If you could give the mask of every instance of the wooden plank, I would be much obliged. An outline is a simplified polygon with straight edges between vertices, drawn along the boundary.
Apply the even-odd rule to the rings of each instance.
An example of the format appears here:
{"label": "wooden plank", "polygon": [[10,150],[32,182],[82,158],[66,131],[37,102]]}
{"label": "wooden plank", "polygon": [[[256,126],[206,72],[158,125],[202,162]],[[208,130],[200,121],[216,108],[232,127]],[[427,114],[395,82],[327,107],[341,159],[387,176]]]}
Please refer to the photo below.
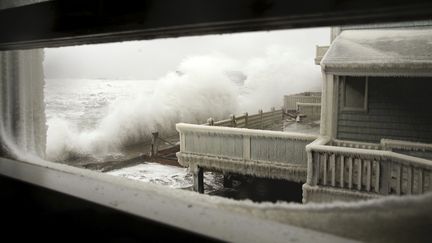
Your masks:
{"label": "wooden plank", "polygon": [[366,165],[366,190],[369,192],[371,189],[371,179],[372,181],[371,172],[371,161],[369,160],[367,160],[365,161]]}
{"label": "wooden plank", "polygon": [[388,195],[390,190],[391,174],[391,163],[393,162],[387,161],[381,161],[381,173],[382,173],[380,186],[381,186],[380,190],[380,194],[387,195]]}
{"label": "wooden plank", "polygon": [[324,185],[324,187],[327,183],[327,158],[328,154],[327,153],[323,153],[323,180],[322,185]]}
{"label": "wooden plank", "polygon": [[375,192],[378,193],[379,193],[380,189],[380,162],[378,161],[374,161],[376,165],[375,176]]}
{"label": "wooden plank", "polygon": [[340,158],[340,166],[341,164],[340,169],[341,167],[340,174],[340,187],[343,188],[344,186],[344,177],[345,165],[344,161],[345,159],[343,155],[341,155]]}
{"label": "wooden plank", "polygon": [[394,164],[396,171],[396,193],[397,195],[401,195],[401,190],[402,184],[401,186],[402,180],[402,168],[401,164]]}
{"label": "wooden plank", "polygon": [[423,192],[423,170],[421,168],[417,168],[418,172],[418,194],[422,194]]}
{"label": "wooden plank", "polygon": [[362,168],[363,170],[362,163],[362,159],[357,159],[358,162],[357,167],[358,172],[357,175],[357,189],[360,190],[362,189]]}
{"label": "wooden plank", "polygon": [[413,190],[412,191],[413,187],[413,170],[412,166],[408,166],[407,169],[407,189],[406,193],[408,194],[412,194]]}
{"label": "wooden plank", "polygon": [[334,154],[333,153],[330,157],[331,174],[331,184],[334,188],[336,185],[336,155]]}
{"label": "wooden plank", "polygon": [[313,170],[314,176],[313,181],[313,185],[318,185],[318,184],[320,177],[320,154],[317,152],[312,152],[313,158],[313,164],[314,172]]}
{"label": "wooden plank", "polygon": [[353,177],[352,179],[353,175],[353,159],[354,158],[350,157],[348,159],[349,172],[348,173],[348,188],[351,189],[352,189],[352,188],[353,182],[352,184]]}

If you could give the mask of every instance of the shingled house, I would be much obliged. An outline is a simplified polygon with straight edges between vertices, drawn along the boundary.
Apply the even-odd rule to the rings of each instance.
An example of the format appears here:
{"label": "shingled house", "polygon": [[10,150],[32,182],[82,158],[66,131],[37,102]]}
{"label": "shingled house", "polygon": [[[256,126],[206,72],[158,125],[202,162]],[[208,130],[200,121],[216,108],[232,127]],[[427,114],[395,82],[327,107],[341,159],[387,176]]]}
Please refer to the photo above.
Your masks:
{"label": "shingled house", "polygon": [[321,121],[321,141],[317,141],[306,147],[310,157],[308,163],[308,180],[304,188],[304,201],[328,201],[338,199],[347,200],[374,197],[378,195],[420,193],[432,189],[431,181],[432,155],[432,105],[431,96],[432,84],[430,80],[432,76],[432,33],[431,22],[412,23],[408,26],[401,25],[362,26],[333,29],[333,40],[330,47],[320,62],[323,75],[323,91]]}

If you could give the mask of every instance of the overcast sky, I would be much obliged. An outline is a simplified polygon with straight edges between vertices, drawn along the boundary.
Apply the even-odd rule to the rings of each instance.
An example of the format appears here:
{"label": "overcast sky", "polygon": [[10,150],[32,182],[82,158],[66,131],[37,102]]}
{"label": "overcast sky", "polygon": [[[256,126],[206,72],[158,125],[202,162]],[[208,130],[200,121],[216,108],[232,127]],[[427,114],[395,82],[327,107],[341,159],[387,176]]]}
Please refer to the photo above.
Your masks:
{"label": "overcast sky", "polygon": [[282,46],[291,48],[293,55],[300,60],[309,60],[312,64],[316,45],[328,45],[330,40],[330,28],[314,28],[310,29],[288,30],[264,32],[255,32],[235,34],[212,35],[193,37],[187,37],[126,42],[106,44],[90,45],[45,49],[45,58],[44,65],[46,78],[102,78],[125,79],[153,79],[158,78],[170,71],[174,71],[181,61],[188,57],[199,55],[220,54],[239,60],[240,62],[263,56],[268,48],[272,46]]}

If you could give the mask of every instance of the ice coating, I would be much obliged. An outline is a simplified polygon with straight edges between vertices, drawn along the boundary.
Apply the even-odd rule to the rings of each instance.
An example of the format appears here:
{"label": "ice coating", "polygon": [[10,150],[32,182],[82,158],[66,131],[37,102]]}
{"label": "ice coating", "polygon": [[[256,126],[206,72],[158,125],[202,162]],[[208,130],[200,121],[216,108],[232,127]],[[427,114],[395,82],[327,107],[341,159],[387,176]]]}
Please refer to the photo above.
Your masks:
{"label": "ice coating", "polygon": [[10,51],[0,52],[0,75],[0,140],[3,147],[0,150],[0,154],[3,153],[10,157],[14,157],[21,158],[27,154],[44,158],[45,154],[46,135],[45,114],[44,110],[43,93],[44,80],[42,63],[44,54],[42,49],[36,49],[34,50]]}
{"label": "ice coating", "polygon": [[412,30],[400,29],[396,30],[392,29],[381,30],[347,30],[342,32],[334,41],[324,57],[321,63],[324,68],[334,68],[341,67],[352,68],[356,67],[359,68],[363,67],[373,69],[397,67],[403,69],[430,69],[432,66],[432,29],[420,29]]}

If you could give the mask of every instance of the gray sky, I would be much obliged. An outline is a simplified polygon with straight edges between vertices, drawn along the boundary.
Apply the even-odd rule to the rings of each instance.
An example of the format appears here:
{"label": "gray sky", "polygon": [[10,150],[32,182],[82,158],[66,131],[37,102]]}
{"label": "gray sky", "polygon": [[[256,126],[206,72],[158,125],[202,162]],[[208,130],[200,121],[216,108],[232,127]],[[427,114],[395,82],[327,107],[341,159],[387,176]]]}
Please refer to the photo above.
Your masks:
{"label": "gray sky", "polygon": [[271,46],[285,46],[293,49],[293,55],[300,60],[309,60],[312,64],[315,53],[315,45],[325,45],[330,43],[330,28],[314,28],[312,29],[303,29],[276,31],[242,33],[238,34],[209,35],[205,36],[173,38],[142,41],[135,41],[116,43],[78,46],[46,49],[44,65],[46,78],[102,78],[125,79],[153,79],[158,78],[170,71],[174,71],[183,59],[198,55],[222,54],[240,61],[240,62],[265,55],[266,49]]}

